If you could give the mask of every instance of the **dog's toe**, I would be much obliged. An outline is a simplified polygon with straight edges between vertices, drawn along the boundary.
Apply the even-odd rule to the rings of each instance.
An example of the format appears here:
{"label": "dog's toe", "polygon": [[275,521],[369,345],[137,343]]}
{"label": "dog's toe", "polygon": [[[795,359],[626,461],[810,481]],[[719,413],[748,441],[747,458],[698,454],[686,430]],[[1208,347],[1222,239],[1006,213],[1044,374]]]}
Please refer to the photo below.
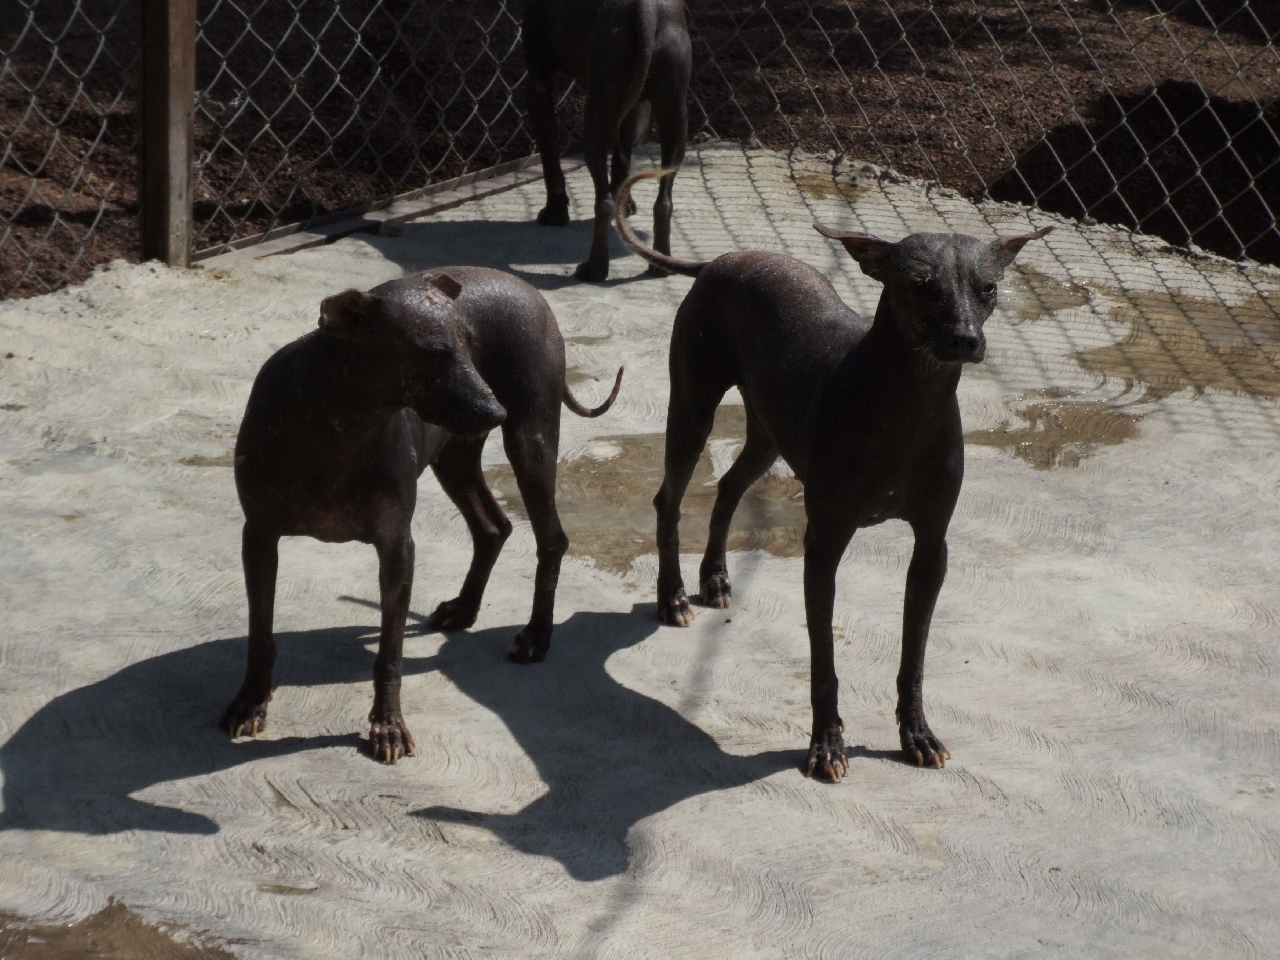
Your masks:
{"label": "dog's toe", "polygon": [[905,758],[917,766],[943,768],[946,760],[951,758],[951,754],[925,724],[921,723],[918,727],[903,725],[900,731],[900,737]]}
{"label": "dog's toe", "polygon": [[511,662],[523,664],[541,663],[545,658],[550,646],[550,636],[527,627],[516,635],[507,653],[507,657]]}
{"label": "dog's toe", "polygon": [[478,614],[478,608],[467,604],[458,598],[441,603],[425,622],[427,628],[433,630],[449,631],[467,629],[474,624]]}
{"label": "dog's toe", "polygon": [[609,265],[607,261],[602,263],[587,261],[578,266],[574,272],[575,278],[590,282],[601,282],[608,279],[609,271]]}
{"label": "dog's toe", "polygon": [[695,616],[685,592],[682,588],[675,596],[665,602],[659,601],[659,615],[662,622],[666,624],[685,628],[691,624]]}
{"label": "dog's toe", "polygon": [[369,741],[370,750],[373,757],[382,763],[395,764],[403,757],[416,755],[416,746],[401,716],[395,715],[371,722]]}
{"label": "dog's toe", "polygon": [[840,781],[847,774],[848,768],[842,731],[838,728],[833,728],[812,740],[807,759],[805,772],[807,776],[835,783]]}
{"label": "dog's toe", "polygon": [[539,212],[537,219],[537,224],[548,226],[564,226],[570,222],[570,218],[567,200],[562,204],[550,203]]}
{"label": "dog's toe", "polygon": [[671,271],[665,269],[654,264],[650,264],[647,270],[647,274],[651,277],[658,278],[668,277],[672,275]]}
{"label": "dog's toe", "polygon": [[716,573],[702,582],[700,593],[700,599],[703,605],[713,608],[724,609],[731,607],[732,588],[727,573]]}
{"label": "dog's toe", "polygon": [[265,700],[248,695],[242,690],[223,713],[218,724],[232,739],[244,736],[254,737],[265,729],[266,725],[268,696]]}

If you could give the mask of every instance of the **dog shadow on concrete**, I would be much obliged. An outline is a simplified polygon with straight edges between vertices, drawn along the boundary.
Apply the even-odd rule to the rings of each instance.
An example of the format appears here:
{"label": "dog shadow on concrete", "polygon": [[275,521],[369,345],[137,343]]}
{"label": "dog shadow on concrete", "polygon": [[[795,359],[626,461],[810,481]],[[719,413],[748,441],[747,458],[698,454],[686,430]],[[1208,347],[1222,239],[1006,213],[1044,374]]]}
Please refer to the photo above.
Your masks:
{"label": "dog shadow on concrete", "polygon": [[[207,816],[135,799],[131,795],[155,785],[208,774],[253,761],[335,746],[362,749],[359,733],[232,741],[216,725],[217,717],[238,688],[243,675],[246,641],[244,637],[212,641],[137,662],[104,679],[54,698],[26,721],[0,749],[3,806],[0,829],[29,828],[88,834],[109,834],[129,830],[216,834],[219,826]],[[373,654],[365,647],[377,628],[357,626],[278,634],[277,680],[287,687],[365,682],[371,677]],[[406,675],[433,669],[432,658],[405,658]]]}
{"label": "dog shadow on concrete", "polygon": [[805,751],[789,750],[742,756],[726,753],[712,737],[666,704],[618,683],[607,670],[608,658],[645,640],[660,628],[652,604],[637,604],[630,613],[578,612],[557,627],[546,663],[506,670],[498,663],[514,632],[511,627],[451,635],[436,655],[436,667],[470,698],[499,717],[537,769],[547,791],[514,814],[435,806],[414,813],[440,823],[460,823],[488,830],[519,851],[557,859],[577,880],[595,880],[625,872],[628,864],[627,833],[640,821],[700,794],[740,787],[786,769],[798,770]]}
{"label": "dog shadow on concrete", "polygon": [[[592,220],[576,220],[564,228],[543,227],[529,221],[472,220],[466,221],[427,220],[408,222],[389,229],[388,235],[367,235],[360,238],[408,272],[446,265],[466,265],[481,266],[510,272],[543,292],[584,283],[572,276],[574,267],[582,260],[591,240]],[[633,256],[614,232],[610,234],[609,255],[611,263]],[[615,277],[593,286],[605,289],[643,280],[647,275],[641,273],[635,276]],[[533,263],[553,268],[549,273],[522,268]],[[649,235],[637,230],[647,241]]]}

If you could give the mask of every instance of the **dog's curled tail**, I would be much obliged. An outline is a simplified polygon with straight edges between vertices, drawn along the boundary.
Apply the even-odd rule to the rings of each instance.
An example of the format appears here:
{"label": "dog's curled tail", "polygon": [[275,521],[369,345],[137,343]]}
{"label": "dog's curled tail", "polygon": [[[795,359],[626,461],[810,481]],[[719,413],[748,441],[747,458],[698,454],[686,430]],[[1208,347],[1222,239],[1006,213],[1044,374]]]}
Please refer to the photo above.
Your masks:
{"label": "dog's curled tail", "polygon": [[631,175],[622,185],[615,199],[614,221],[621,238],[630,249],[653,265],[673,273],[695,277],[707,266],[709,262],[699,262],[679,259],[660,252],[644,244],[632,230],[625,215],[632,185],[641,180],[658,178],[677,173],[676,168],[664,168]]}
{"label": "dog's curled tail", "polygon": [[564,403],[572,412],[581,417],[588,418],[599,417],[610,409],[618,395],[625,367],[620,367],[617,373],[614,386],[608,398],[600,405],[594,408],[588,408],[584,406],[575,398],[566,384],[562,399]]}

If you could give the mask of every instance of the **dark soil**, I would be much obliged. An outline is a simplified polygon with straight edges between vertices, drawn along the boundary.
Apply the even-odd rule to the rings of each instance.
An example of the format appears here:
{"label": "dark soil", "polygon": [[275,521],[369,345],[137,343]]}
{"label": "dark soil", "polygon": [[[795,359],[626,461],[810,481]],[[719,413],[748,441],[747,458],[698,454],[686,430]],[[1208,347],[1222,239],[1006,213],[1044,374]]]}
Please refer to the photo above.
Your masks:
{"label": "dark soil", "polygon": [[[983,0],[687,0],[696,43],[690,132],[869,160],[979,196],[1035,203],[1046,210],[1122,224],[1224,254],[1280,262],[1280,54],[1267,40],[1280,32],[1280,5],[1244,0]],[[491,0],[346,0],[296,5],[282,0],[198,1],[203,26],[198,58],[196,250],[376,200],[533,152],[522,118],[523,68],[517,41],[518,4]],[[38,0],[35,31],[21,5],[0,4],[0,51],[11,51],[9,72],[0,79],[0,263],[0,294],[35,294],[83,277],[95,263],[136,255],[134,0]],[[566,143],[582,102],[572,89],[562,107]]]}

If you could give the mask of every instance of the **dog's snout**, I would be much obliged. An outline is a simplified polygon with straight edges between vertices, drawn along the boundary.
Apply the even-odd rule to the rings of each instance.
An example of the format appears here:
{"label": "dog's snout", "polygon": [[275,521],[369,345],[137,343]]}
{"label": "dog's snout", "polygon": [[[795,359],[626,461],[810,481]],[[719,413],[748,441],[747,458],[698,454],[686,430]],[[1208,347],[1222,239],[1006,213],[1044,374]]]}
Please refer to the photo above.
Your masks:
{"label": "dog's snout", "polygon": [[487,414],[487,419],[489,428],[493,428],[502,424],[505,420],[507,416],[506,410],[499,404],[495,402],[491,407]]}
{"label": "dog's snout", "polygon": [[972,324],[957,324],[947,330],[943,340],[947,352],[953,360],[981,360],[985,350],[985,343],[982,331]]}

